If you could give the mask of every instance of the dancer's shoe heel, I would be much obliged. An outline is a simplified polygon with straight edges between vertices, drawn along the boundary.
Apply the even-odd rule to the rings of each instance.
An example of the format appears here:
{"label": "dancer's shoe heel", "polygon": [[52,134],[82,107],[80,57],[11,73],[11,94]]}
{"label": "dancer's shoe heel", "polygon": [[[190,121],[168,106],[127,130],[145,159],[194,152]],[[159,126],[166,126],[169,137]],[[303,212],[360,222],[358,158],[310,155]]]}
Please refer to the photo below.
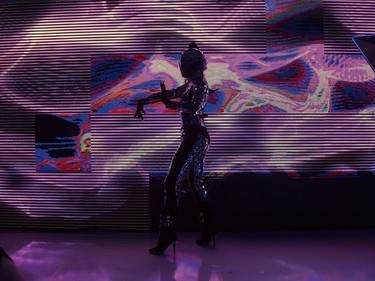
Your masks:
{"label": "dancer's shoe heel", "polygon": [[197,245],[205,247],[210,245],[212,240],[212,248],[215,248],[216,246],[215,235],[202,235],[202,237],[200,239],[196,240],[196,243]]}
{"label": "dancer's shoe heel", "polygon": [[149,253],[155,255],[162,255],[171,244],[173,244],[173,252],[175,256],[176,250],[176,244],[177,240],[175,238],[174,240],[164,241],[163,240],[159,241],[159,242],[156,247],[149,249]]}

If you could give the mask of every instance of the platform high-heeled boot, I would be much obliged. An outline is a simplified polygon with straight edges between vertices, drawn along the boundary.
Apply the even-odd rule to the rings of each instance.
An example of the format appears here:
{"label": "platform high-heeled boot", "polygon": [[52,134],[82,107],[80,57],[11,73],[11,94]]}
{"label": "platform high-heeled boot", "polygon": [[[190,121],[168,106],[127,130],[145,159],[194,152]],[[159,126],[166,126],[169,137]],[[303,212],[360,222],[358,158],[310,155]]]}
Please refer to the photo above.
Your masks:
{"label": "platform high-heeled boot", "polygon": [[171,216],[161,216],[160,225],[159,239],[157,245],[149,250],[150,255],[151,254],[158,255],[162,255],[167,248],[172,244],[173,244],[173,251],[175,255],[176,247],[176,243],[177,239],[176,235],[175,224],[171,218]]}
{"label": "platform high-heeled boot", "polygon": [[215,240],[215,236],[217,235],[217,231],[212,217],[209,210],[209,205],[208,201],[200,202],[200,205],[201,212],[200,215],[200,220],[202,227],[202,234],[200,239],[196,240],[196,244],[202,246],[208,246],[212,240],[213,244],[214,249],[216,245]]}

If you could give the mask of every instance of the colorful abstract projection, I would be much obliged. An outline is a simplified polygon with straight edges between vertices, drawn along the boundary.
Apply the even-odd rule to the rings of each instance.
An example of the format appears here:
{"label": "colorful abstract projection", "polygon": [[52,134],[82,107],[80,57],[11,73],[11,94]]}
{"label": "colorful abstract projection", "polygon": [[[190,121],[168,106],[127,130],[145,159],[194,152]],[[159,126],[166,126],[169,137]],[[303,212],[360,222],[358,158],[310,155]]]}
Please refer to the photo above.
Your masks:
{"label": "colorful abstract projection", "polygon": [[36,158],[36,171],[41,172],[91,172],[91,160],[90,156],[91,142],[90,121],[89,114],[73,115],[53,115],[41,114],[35,116],[36,132],[35,156]]}
{"label": "colorful abstract projection", "polygon": [[[331,21],[340,21],[324,13],[323,0],[298,1],[292,0],[265,0],[266,18],[265,17],[267,54],[253,54],[245,53],[233,55],[225,54],[206,54],[209,63],[206,75],[210,87],[218,90],[210,97],[206,111],[213,112],[374,112],[375,102],[375,75],[361,55],[324,55],[323,15]],[[134,113],[134,100],[152,93],[159,91],[159,83],[162,79],[170,89],[183,83],[178,67],[178,55],[134,55],[112,56],[92,56],[92,112],[97,113]],[[160,104],[156,104],[146,109],[150,112],[160,113],[169,112]]]}
{"label": "colorful abstract projection", "polygon": [[[363,112],[375,112],[375,74],[366,61],[361,55],[324,55],[322,44],[312,44],[304,46],[277,51],[263,55],[235,54],[207,55],[208,65],[206,76],[211,89],[219,89],[209,97],[206,112]],[[174,88],[184,83],[179,71],[178,64],[179,55],[107,55],[92,57],[92,113],[133,113],[135,109],[134,102],[138,99],[159,91],[160,81],[164,81],[168,88]],[[152,113],[174,112],[166,109],[161,103],[157,103],[147,108],[147,112]]]}

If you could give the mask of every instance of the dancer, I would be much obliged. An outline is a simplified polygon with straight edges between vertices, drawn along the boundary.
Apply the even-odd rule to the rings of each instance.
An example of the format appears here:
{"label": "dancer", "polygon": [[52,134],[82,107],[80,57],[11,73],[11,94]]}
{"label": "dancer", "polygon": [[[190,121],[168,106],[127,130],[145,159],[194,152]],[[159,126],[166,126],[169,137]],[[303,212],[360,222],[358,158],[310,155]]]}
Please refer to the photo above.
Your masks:
{"label": "dancer", "polygon": [[[135,117],[139,119],[143,119],[144,110],[143,106],[149,104],[161,101],[165,104],[166,108],[180,110],[181,128],[181,140],[180,145],[174,156],[164,183],[165,187],[164,204],[164,208],[160,217],[160,229],[159,240],[156,246],[148,251],[152,254],[162,255],[169,245],[173,244],[175,253],[176,239],[176,213],[180,198],[180,191],[183,181],[187,178],[196,199],[200,212],[202,227],[202,236],[195,242],[201,246],[208,246],[212,240],[215,247],[215,242],[214,237],[217,233],[209,209],[209,200],[207,192],[203,184],[203,169],[204,161],[210,141],[209,135],[204,123],[204,108],[207,102],[208,97],[212,90],[210,90],[204,76],[204,72],[207,68],[207,62],[205,56],[193,41],[186,50],[182,53],[179,64],[182,77],[185,77],[185,84],[175,89],[170,90],[166,90],[164,83],[161,81],[161,92],[153,94],[148,97],[138,101]],[[172,100],[176,98],[180,100]]]}

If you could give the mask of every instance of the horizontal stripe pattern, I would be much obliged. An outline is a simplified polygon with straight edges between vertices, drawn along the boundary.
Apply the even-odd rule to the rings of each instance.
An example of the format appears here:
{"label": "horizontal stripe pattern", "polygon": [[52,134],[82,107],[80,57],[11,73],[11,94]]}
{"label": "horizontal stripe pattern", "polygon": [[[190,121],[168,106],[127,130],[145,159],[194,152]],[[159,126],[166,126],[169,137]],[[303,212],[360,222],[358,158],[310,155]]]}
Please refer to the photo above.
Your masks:
{"label": "horizontal stripe pattern", "polygon": [[[83,174],[65,173],[36,173],[33,161],[34,137],[32,133],[33,121],[25,117],[24,126],[18,125],[2,134],[1,149],[0,193],[2,214],[1,222],[3,227],[86,228],[92,227],[108,229],[129,230],[146,230],[149,226],[149,177],[155,174],[166,174],[173,155],[179,144],[179,116],[174,114],[148,114],[144,121],[135,120],[132,115],[116,115],[94,114],[92,118],[92,173]],[[231,114],[210,114],[206,121],[211,137],[211,144],[206,160],[205,170],[206,175],[219,173],[250,172],[258,173],[271,172],[310,172],[317,173],[371,171],[375,170],[375,121],[372,114],[359,113],[301,114],[292,113],[282,114]]]}
{"label": "horizontal stripe pattern", "polygon": [[[212,140],[206,162],[206,173],[227,172],[287,172],[291,170],[299,172],[326,172],[331,170],[350,169],[354,171],[374,169],[375,155],[372,150],[375,145],[375,121],[372,115],[363,113],[341,114],[334,113],[326,114],[298,114],[294,113],[280,114],[240,114],[210,114],[206,121]],[[130,115],[119,116],[95,115],[93,123],[93,139],[100,145],[100,149],[93,144],[93,166],[108,165],[109,170],[142,171],[148,173],[162,173],[167,171],[171,159],[179,143],[179,115],[167,115],[149,114],[144,121],[137,121]]]}
{"label": "horizontal stripe pattern", "polygon": [[[149,226],[149,176],[153,173],[165,174],[179,142],[179,117],[175,115],[148,115],[143,122],[135,121],[131,115],[104,115],[96,114],[92,116],[92,174],[35,173],[35,113],[90,113],[91,56],[97,54],[179,53],[194,39],[205,53],[266,53],[265,1],[175,1],[163,1],[3,1],[0,11],[0,31],[2,35],[0,50],[0,221],[1,227],[22,227],[59,229],[74,228],[95,228],[117,230],[147,230]],[[206,173],[226,172],[305,171],[319,172],[338,169],[359,170],[374,170],[374,125],[373,114],[210,114],[206,124],[213,140],[206,161]],[[359,34],[373,32],[373,1],[364,1],[350,4],[358,14],[369,18],[357,24],[350,12],[343,25],[327,19],[325,28],[327,52],[336,52],[348,51],[349,40],[339,27],[345,26]],[[325,7],[334,7],[333,16],[343,15],[346,11],[339,8],[350,2],[326,0]]]}
{"label": "horizontal stripe pattern", "polygon": [[371,0],[358,1],[344,0],[324,0],[324,43],[325,53],[355,54],[359,54],[360,52],[352,40],[352,36],[359,35],[364,35],[375,34],[375,2]]}
{"label": "horizontal stripe pattern", "polygon": [[[246,1],[207,1],[203,0],[193,1],[145,1],[134,0],[124,1],[114,6],[109,6],[103,1],[56,1],[48,5],[43,3],[33,6],[26,4],[8,4],[8,9],[3,14],[3,31],[7,37],[11,37],[10,41],[5,40],[6,44],[13,47],[17,39],[23,43],[43,44],[45,48],[64,45],[66,51],[80,49],[89,52],[93,50],[96,54],[105,51],[112,53],[178,53],[185,48],[190,41],[195,41],[207,52],[221,53],[226,52],[265,52],[265,2],[260,0]],[[42,5],[44,13],[39,12],[39,17],[26,33],[20,31],[19,36],[13,36],[14,28],[10,23],[17,25],[18,19],[23,24],[22,16],[30,16],[34,10],[39,11]]]}
{"label": "horizontal stripe pattern", "polygon": [[97,54],[179,53],[194,39],[205,53],[266,53],[265,12],[265,1],[181,1],[177,2],[163,1],[133,1],[117,2],[105,1],[31,1],[8,1],[2,6],[0,20],[2,39],[0,47],[0,84],[1,98],[23,108],[40,113],[85,113],[90,111],[91,56]]}

